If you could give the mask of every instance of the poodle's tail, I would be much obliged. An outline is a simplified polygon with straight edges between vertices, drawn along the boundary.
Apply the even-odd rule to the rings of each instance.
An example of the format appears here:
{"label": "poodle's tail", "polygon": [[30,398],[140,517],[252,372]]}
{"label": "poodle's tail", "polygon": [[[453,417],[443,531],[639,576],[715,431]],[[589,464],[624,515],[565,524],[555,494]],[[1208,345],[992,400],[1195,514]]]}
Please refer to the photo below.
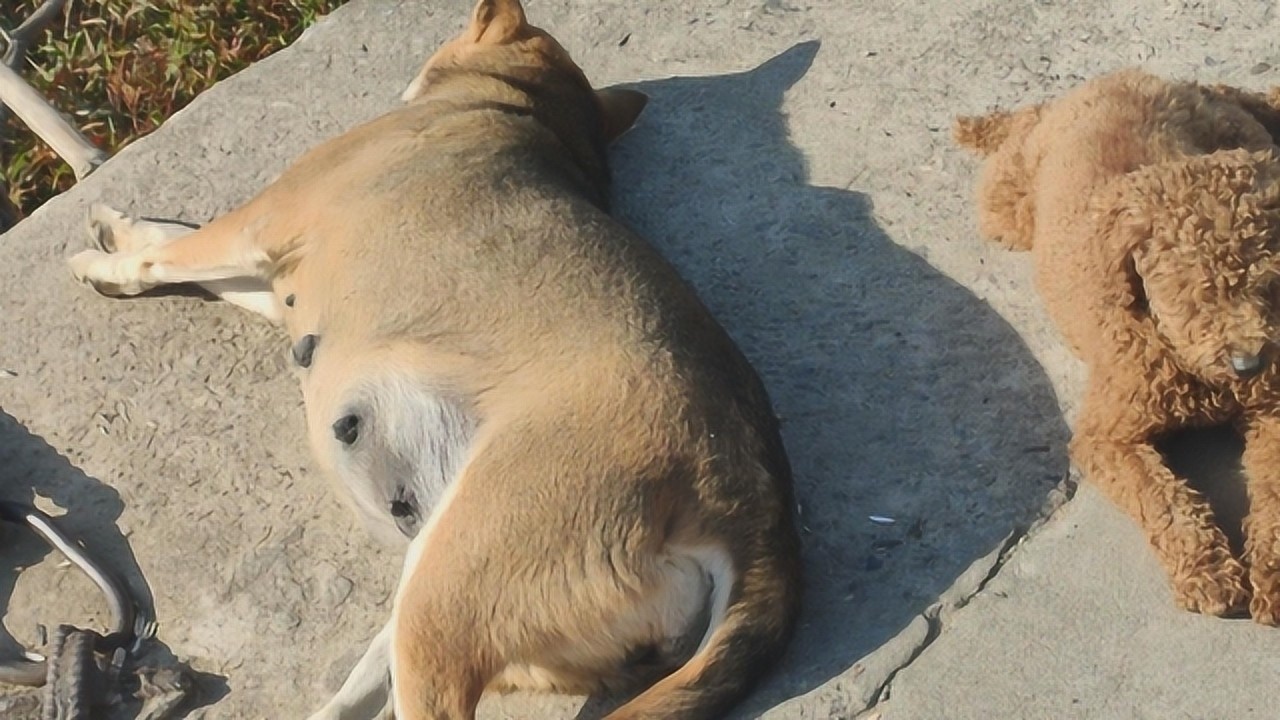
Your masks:
{"label": "poodle's tail", "polygon": [[1011,111],[998,110],[981,116],[962,116],[956,119],[953,129],[953,137],[957,144],[970,149],[985,157],[992,154],[1008,141],[1025,137],[1038,124],[1045,105],[1038,104]]}
{"label": "poodle's tail", "polygon": [[986,159],[978,194],[979,224],[983,235],[1013,250],[1030,250],[1033,244],[1035,207],[1032,189],[1035,169],[1025,151],[1024,144],[1041,119],[1044,105],[1034,105],[1014,111],[995,111],[983,116],[957,117],[953,130],[954,139],[960,145],[973,150]]}
{"label": "poodle's tail", "polygon": [[985,157],[996,151],[1009,136],[1014,117],[1013,112],[1003,111],[996,111],[983,116],[961,116],[956,119],[953,129],[953,137],[957,144],[972,150]]}

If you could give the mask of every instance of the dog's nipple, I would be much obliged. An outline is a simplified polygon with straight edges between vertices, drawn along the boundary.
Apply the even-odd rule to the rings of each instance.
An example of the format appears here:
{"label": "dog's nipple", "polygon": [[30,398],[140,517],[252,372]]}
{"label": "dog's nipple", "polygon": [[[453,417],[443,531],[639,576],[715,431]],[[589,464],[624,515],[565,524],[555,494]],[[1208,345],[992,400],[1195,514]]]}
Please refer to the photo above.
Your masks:
{"label": "dog's nipple", "polygon": [[295,362],[300,367],[307,368],[311,366],[318,339],[317,335],[312,334],[308,334],[299,339],[292,349],[292,355]]}
{"label": "dog's nipple", "polygon": [[357,440],[358,436],[359,416],[352,414],[344,416],[336,421],[332,426],[335,438],[346,445],[351,445]]}

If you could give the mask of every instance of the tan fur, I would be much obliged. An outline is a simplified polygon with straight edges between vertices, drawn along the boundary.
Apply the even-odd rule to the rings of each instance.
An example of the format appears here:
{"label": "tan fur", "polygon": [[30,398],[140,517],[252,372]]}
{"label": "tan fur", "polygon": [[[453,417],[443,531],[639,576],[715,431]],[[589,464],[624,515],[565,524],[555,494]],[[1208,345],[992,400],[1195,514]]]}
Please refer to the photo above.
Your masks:
{"label": "tan fur", "polygon": [[155,225],[119,218],[94,222],[99,247],[70,259],[75,275],[106,294],[131,294],[174,281],[269,292],[249,304],[282,314],[300,364],[312,446],[320,466],[375,530],[412,537],[392,617],[334,700],[315,717],[362,717],[469,718],[485,689],[524,685],[581,691],[617,685],[686,663],[610,716],[615,719],[716,717],[741,697],[782,649],[793,628],[799,593],[799,542],[792,519],[790,472],[767,396],[753,370],[689,288],[653,249],[609,217],[605,143],[631,127],[645,98],[627,90],[592,91],[582,72],[550,35],[528,24],[516,0],[480,0],[466,30],[434,55],[406,93],[409,104],[310,151],[250,203],[190,234],[166,234],[163,242],[146,242]]}
{"label": "tan fur", "polygon": [[[1221,616],[1248,606],[1257,622],[1280,625],[1280,377],[1276,346],[1280,333],[1280,151],[1274,145],[1280,126],[1280,92],[1261,95],[1221,86],[1206,88],[1128,70],[1092,81],[1054,101],[1014,113],[958,121],[956,139],[987,157],[977,192],[983,233],[1014,247],[1032,249],[1039,290],[1057,325],[1089,368],[1089,383],[1072,442],[1072,458],[1092,482],[1141,524],[1170,577],[1176,599],[1183,608]],[[1204,498],[1169,470],[1152,442],[1171,429],[1232,421],[1246,438],[1245,463],[1251,502],[1244,557],[1235,557]],[[1261,361],[1253,373],[1236,371],[1232,361],[1247,364],[1251,357]]]}

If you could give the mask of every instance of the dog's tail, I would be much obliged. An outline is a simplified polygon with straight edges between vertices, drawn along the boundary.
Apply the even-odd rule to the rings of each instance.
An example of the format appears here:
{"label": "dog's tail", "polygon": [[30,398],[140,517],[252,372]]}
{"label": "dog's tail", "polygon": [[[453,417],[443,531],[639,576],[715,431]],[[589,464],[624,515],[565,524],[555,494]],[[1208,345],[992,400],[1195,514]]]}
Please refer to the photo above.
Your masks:
{"label": "dog's tail", "polygon": [[707,562],[703,564],[713,583],[710,625],[700,647],[687,663],[608,716],[604,720],[703,720],[721,716],[755,687],[756,682],[782,653],[793,631],[800,604],[800,570],[798,539],[794,544],[788,539],[770,548],[753,564],[737,571],[723,563]]}
{"label": "dog's tail", "polygon": [[996,111],[982,116],[962,116],[957,118],[953,127],[953,138],[957,144],[974,151],[985,157],[993,153],[1008,139],[1014,120],[1014,113],[1006,111]]}

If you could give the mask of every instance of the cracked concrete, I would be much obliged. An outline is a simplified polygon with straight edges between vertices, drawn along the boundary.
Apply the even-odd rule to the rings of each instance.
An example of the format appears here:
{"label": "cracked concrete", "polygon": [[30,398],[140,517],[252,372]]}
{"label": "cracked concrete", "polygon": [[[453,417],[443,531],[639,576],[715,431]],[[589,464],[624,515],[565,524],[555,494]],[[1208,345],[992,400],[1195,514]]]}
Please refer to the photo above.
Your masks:
{"label": "cracked concrete", "polygon": [[[1260,88],[1280,82],[1275,9],[1264,3],[955,2],[860,4],[837,0],[717,0],[695,4],[528,0],[530,17],[556,34],[598,84],[629,83],[653,97],[640,125],[615,148],[615,208],[681,268],[760,370],[775,400],[796,471],[806,547],[807,605],[795,643],[775,674],[734,715],[771,718],[1262,717],[1280,701],[1273,630],[1178,613],[1137,531],[1088,489],[1069,502],[1065,443],[1083,377],[1032,294],[1028,261],[977,239],[971,204],[975,163],[949,143],[952,116],[1045,97],[1101,72],[1137,62],[1158,72]],[[464,22],[468,1],[354,0],[287,50],[222,83],[0,241],[0,370],[0,493],[66,509],[66,526],[111,561],[139,589],[149,586],[167,649],[207,674],[196,718],[298,717],[323,702],[386,616],[400,559],[369,541],[310,468],[283,334],[236,309],[184,296],[109,302],[72,283],[61,261],[83,244],[82,217],[97,199],[141,214],[203,222],[245,200],[306,148],[390,107],[421,61]],[[8,632],[30,644],[40,623],[100,623],[104,610],[88,583],[28,540],[7,531],[0,538],[0,599]],[[596,717],[607,701],[517,694],[485,701],[482,718]],[[28,693],[0,690],[5,717],[33,717]]]}

